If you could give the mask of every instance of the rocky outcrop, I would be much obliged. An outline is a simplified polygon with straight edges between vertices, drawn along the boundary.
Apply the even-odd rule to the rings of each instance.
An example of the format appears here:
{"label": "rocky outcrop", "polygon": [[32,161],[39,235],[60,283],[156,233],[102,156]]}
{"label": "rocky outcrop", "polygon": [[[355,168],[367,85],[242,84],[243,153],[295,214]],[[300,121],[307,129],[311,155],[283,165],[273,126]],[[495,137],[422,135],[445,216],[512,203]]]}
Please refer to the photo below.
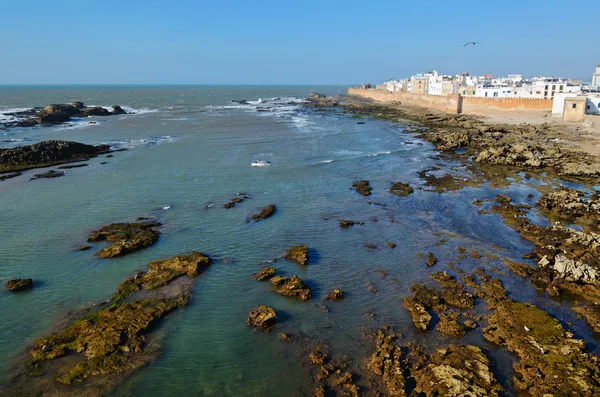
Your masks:
{"label": "rocky outcrop", "polygon": [[10,280],[5,283],[5,286],[9,291],[14,292],[18,291],[27,290],[33,288],[33,281],[30,277],[25,279],[16,279]]}
{"label": "rocky outcrop", "polygon": [[308,97],[304,101],[305,106],[314,108],[317,107],[333,107],[338,106],[339,102],[336,98],[325,96],[327,95],[316,93],[310,93]]}
{"label": "rocky outcrop", "polygon": [[303,266],[307,264],[309,260],[308,251],[309,251],[308,246],[301,245],[303,246],[294,246],[288,250],[285,256],[286,259],[293,261]]}
{"label": "rocky outcrop", "polygon": [[344,298],[344,293],[342,290],[338,289],[334,289],[329,293],[325,296],[326,301],[327,300],[334,300],[332,301],[340,300]]}
{"label": "rocky outcrop", "polygon": [[401,348],[397,344],[400,335],[393,333],[389,328],[385,327],[377,331],[375,338],[375,348],[373,353],[368,360],[367,368],[377,376],[377,380],[381,382],[387,396],[394,397],[401,397],[406,396],[405,388],[406,382],[402,365],[403,357]]}
{"label": "rocky outcrop", "polygon": [[460,148],[468,147],[471,141],[469,134],[465,132],[451,132],[444,130],[440,130],[427,133],[424,137],[430,142],[434,143],[438,151],[451,151]]}
{"label": "rocky outcrop", "polygon": [[563,187],[547,193],[541,196],[535,205],[540,211],[547,215],[553,220],[557,220],[560,222],[575,223],[582,226],[585,230],[598,231],[600,222],[600,198],[597,193],[587,198],[584,192],[577,190]]}
{"label": "rocky outcrop", "polygon": [[274,326],[277,318],[276,313],[274,309],[268,306],[264,305],[259,305],[257,308],[249,313],[249,316],[246,322],[248,326],[255,328],[261,329],[266,331],[270,331]]}
{"label": "rocky outcrop", "polygon": [[272,278],[270,280],[271,285],[275,288],[276,292],[284,296],[296,296],[303,300],[310,300],[312,296],[310,288],[301,279],[295,275],[290,276],[292,277],[286,278],[288,277],[275,276]]}
{"label": "rocky outcrop", "polygon": [[440,396],[457,397],[461,396],[482,397],[497,397],[503,390],[496,380],[490,368],[490,361],[479,347],[468,345],[451,345],[446,348],[437,350],[429,356],[421,355],[411,369],[411,375],[416,383],[414,392],[429,396]]}
{"label": "rocky outcrop", "polygon": [[432,316],[428,313],[427,309],[423,304],[413,297],[405,297],[403,300],[403,305],[411,317],[414,325],[418,329],[423,330],[427,330],[429,326]]}
{"label": "rocky outcrop", "polygon": [[253,277],[256,280],[260,281],[269,279],[275,276],[276,270],[274,267],[268,266],[263,268],[259,271],[260,272],[254,274]]}
{"label": "rocky outcrop", "polygon": [[252,216],[252,219],[257,221],[260,220],[266,219],[270,217],[276,212],[276,208],[274,204],[270,204],[262,209],[259,213]]}
{"label": "rocky outcrop", "polygon": [[228,202],[223,205],[223,207],[227,209],[232,208],[237,204],[241,203],[250,197],[248,196],[250,195],[243,193],[239,193]]}
{"label": "rocky outcrop", "polygon": [[37,125],[52,125],[61,124],[69,121],[74,117],[104,116],[126,114],[128,113],[118,105],[114,105],[112,111],[102,107],[87,107],[81,102],[75,102],[71,104],[50,104],[38,111],[34,109],[27,112],[21,112],[13,115],[19,118],[19,121],[8,122],[0,126],[5,128],[20,127],[29,127]]}
{"label": "rocky outcrop", "polygon": [[11,172],[44,167],[60,164],[85,160],[111,151],[109,145],[102,145],[96,146],[67,141],[45,141],[31,145],[7,149],[0,149],[0,173]]}
{"label": "rocky outcrop", "polygon": [[113,223],[93,232],[88,238],[88,242],[104,241],[105,240],[113,243],[97,252],[96,255],[105,258],[110,258],[127,254],[147,247],[154,244],[158,240],[160,233],[156,228],[162,225],[158,222],[147,221],[149,222],[129,223]]}
{"label": "rocky outcrop", "polygon": [[365,196],[369,196],[371,193],[372,189],[370,185],[369,186],[369,181],[365,180],[359,180],[361,181],[354,182],[352,186],[360,195]]}
{"label": "rocky outcrop", "polygon": [[38,174],[34,174],[32,178],[30,178],[30,180],[43,179],[51,179],[65,176],[66,175],[64,171],[60,171],[50,170],[49,171],[42,173]]}
{"label": "rocky outcrop", "polygon": [[474,304],[474,299],[473,295],[465,290],[464,286],[453,277],[444,272],[438,272],[430,276],[430,277],[441,284],[442,289],[439,294],[444,303],[456,307],[464,309],[473,308]]}
{"label": "rocky outcrop", "polygon": [[437,262],[437,258],[432,252],[428,252],[426,261],[426,265],[429,267],[430,267],[434,266]]}
{"label": "rocky outcrop", "polygon": [[[203,254],[194,252],[188,255],[182,255],[166,260],[151,263],[148,273],[139,273],[122,283],[113,300],[108,304],[99,305],[76,320],[63,327],[57,332],[35,341],[30,351],[31,359],[25,371],[10,383],[9,395],[42,395],[49,385],[55,380],[66,385],[83,382],[89,395],[102,395],[115,384],[117,379],[148,363],[155,356],[156,346],[149,349],[148,334],[152,333],[155,324],[169,313],[189,303],[193,278],[199,274],[199,268],[208,264],[211,260]],[[172,274],[184,276],[188,281],[179,283],[174,289],[168,284],[173,282]],[[154,282],[157,273],[162,274],[163,283]],[[110,375],[110,382],[103,381],[101,375]],[[88,378],[97,376],[98,380],[86,382]],[[68,355],[70,360],[60,359]],[[66,387],[65,391],[76,391]]]}
{"label": "rocky outcrop", "polygon": [[408,196],[414,192],[414,190],[410,185],[401,183],[397,182],[399,183],[394,183],[390,188],[390,193],[397,196],[402,197]]}

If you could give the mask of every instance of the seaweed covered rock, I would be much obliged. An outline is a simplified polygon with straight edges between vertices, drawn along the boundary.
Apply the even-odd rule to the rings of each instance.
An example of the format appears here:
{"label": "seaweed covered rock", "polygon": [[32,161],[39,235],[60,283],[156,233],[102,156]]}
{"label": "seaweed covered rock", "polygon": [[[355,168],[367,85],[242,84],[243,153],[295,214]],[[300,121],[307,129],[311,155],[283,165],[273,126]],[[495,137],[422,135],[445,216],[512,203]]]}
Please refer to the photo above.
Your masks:
{"label": "seaweed covered rock", "polygon": [[274,267],[268,266],[267,267],[263,267],[259,272],[254,274],[253,277],[256,280],[260,281],[269,279],[275,276],[276,270]]}
{"label": "seaweed covered rock", "polygon": [[331,300],[335,301],[336,300],[340,300],[344,298],[344,293],[342,290],[338,289],[334,289],[329,293],[325,296],[326,301],[327,300]]}
{"label": "seaweed covered rock", "polygon": [[246,322],[248,326],[265,330],[270,330],[275,325],[276,321],[276,313],[274,309],[268,306],[264,305],[259,305],[257,308],[249,313],[249,316]]}
{"label": "seaweed covered rock", "polygon": [[560,151],[552,148],[545,148],[540,146],[517,143],[507,143],[509,144],[499,145],[482,150],[477,157],[475,161],[479,163],[496,164],[515,166],[520,166],[532,168],[539,168],[545,166],[560,156]]}
{"label": "seaweed covered rock", "polygon": [[362,225],[365,223],[363,222],[354,221],[348,220],[343,220],[339,222],[339,226],[344,229],[349,228],[355,225]]}
{"label": "seaweed covered rock", "polygon": [[113,298],[113,302],[120,302],[134,292],[141,290],[153,290],[164,286],[168,284],[173,280],[181,276],[186,275],[192,278],[196,277],[212,263],[211,258],[199,252],[195,252],[185,255],[180,255],[164,260],[148,262],[149,270],[145,273],[140,271],[120,284],[117,292]]}
{"label": "seaweed covered rock", "polygon": [[358,193],[363,196],[369,196],[371,193],[372,189],[369,183],[369,181],[365,180],[359,180],[361,181],[354,182],[352,186],[353,186],[357,193]]}
{"label": "seaweed covered rock", "polygon": [[550,215],[551,218],[581,225],[588,230],[598,231],[600,221],[600,199],[597,193],[589,197],[585,196],[584,192],[577,190],[563,187],[547,193],[541,196],[535,206],[546,214]]}
{"label": "seaweed covered rock", "polygon": [[423,304],[413,297],[405,297],[403,300],[403,305],[404,307],[410,315],[415,326],[417,328],[421,330],[427,330],[429,326],[432,316],[428,312],[426,308]]}
{"label": "seaweed covered rock", "polygon": [[390,188],[390,193],[397,196],[402,197],[408,196],[414,192],[414,190],[410,185],[397,182],[399,183],[394,183]]}
{"label": "seaweed covered rock", "polygon": [[277,293],[284,296],[297,296],[303,300],[310,300],[312,296],[310,288],[301,279],[295,275],[288,278],[279,276],[272,277],[270,281],[271,285],[275,287]]}
{"label": "seaweed covered rock", "polygon": [[104,258],[110,258],[127,254],[154,244],[158,240],[160,233],[154,229],[162,225],[158,222],[151,222],[127,223],[114,223],[103,227],[93,232],[88,238],[88,242],[102,241],[106,240],[112,243],[95,254]]}
{"label": "seaweed covered rock", "polygon": [[85,160],[110,151],[109,145],[102,145],[96,146],[84,144],[76,142],[51,140],[40,142],[35,144],[8,149],[0,149],[0,172],[10,172],[45,167],[53,165]]}
{"label": "seaweed covered rock", "polygon": [[406,384],[406,380],[403,373],[402,362],[402,353],[401,349],[397,344],[400,335],[393,333],[388,327],[378,330],[375,336],[375,350],[368,360],[367,368],[377,376],[377,381],[383,382],[383,389],[387,392],[386,395],[390,396],[401,397],[406,395],[405,388]]}
{"label": "seaweed covered rock", "polygon": [[426,140],[436,145],[437,150],[442,151],[449,151],[454,150],[460,148],[468,147],[471,141],[470,135],[465,132],[449,132],[445,130],[438,130],[440,131],[435,131],[425,134],[424,136]]}
{"label": "seaweed covered rock", "polygon": [[252,219],[257,221],[260,220],[266,219],[272,216],[276,211],[276,206],[273,204],[269,204],[269,205],[263,208],[259,213],[252,216]]}
{"label": "seaweed covered rock", "polygon": [[429,268],[430,267],[434,266],[437,262],[437,257],[431,252],[430,251],[427,255],[426,264]]}
{"label": "seaweed covered rock", "polygon": [[91,314],[86,317],[67,326],[63,331],[41,339],[35,342],[31,351],[33,365],[43,361],[55,359],[71,352],[75,352],[84,356],[84,360],[74,365],[66,371],[58,375],[56,380],[63,383],[68,384],[83,380],[90,376],[104,374],[118,374],[128,371],[136,354],[144,350],[146,338],[145,334],[157,320],[175,309],[186,305],[189,300],[189,293],[170,299],[147,299],[114,306]]}
{"label": "seaweed covered rock", "polygon": [[467,329],[465,325],[460,322],[460,314],[452,309],[447,311],[439,314],[439,321],[435,329],[442,334],[455,337],[461,336],[465,334]]}
{"label": "seaweed covered rock", "polygon": [[293,261],[301,265],[305,265],[309,262],[308,250],[309,252],[308,246],[303,245],[299,246],[296,246],[289,248],[285,256],[286,259]]}
{"label": "seaweed covered rock", "polygon": [[30,278],[26,278],[24,279],[16,279],[10,280],[5,283],[5,287],[10,291],[12,292],[25,290],[33,288],[33,280]]}
{"label": "seaweed covered rock", "polygon": [[442,290],[440,294],[441,297],[446,304],[460,308],[472,308],[474,305],[474,298],[472,294],[466,291],[463,285],[451,276],[446,273],[438,272],[430,276],[430,277],[438,282],[442,286]]}
{"label": "seaweed covered rock", "polygon": [[440,349],[418,361],[411,369],[411,375],[416,381],[415,392],[428,396],[440,396],[457,397],[461,396],[482,397],[491,397],[498,396],[503,390],[496,380],[490,368],[489,360],[482,350],[475,346],[467,345],[451,345],[447,348]]}

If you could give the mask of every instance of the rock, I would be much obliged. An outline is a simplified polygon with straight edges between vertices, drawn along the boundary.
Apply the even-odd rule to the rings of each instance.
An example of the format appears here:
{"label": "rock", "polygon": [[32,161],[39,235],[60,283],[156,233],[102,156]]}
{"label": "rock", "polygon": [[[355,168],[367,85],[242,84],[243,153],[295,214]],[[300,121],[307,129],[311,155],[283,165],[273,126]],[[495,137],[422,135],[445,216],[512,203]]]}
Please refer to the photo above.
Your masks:
{"label": "rock", "polygon": [[224,208],[226,209],[233,208],[235,205],[235,203],[231,201],[232,202],[228,202],[223,205]]}
{"label": "rock", "polygon": [[434,266],[437,262],[437,257],[431,252],[430,251],[427,255],[426,264],[429,268],[430,267]]}
{"label": "rock", "polygon": [[378,245],[370,243],[366,243],[365,246],[367,248],[371,250],[376,249]]}
{"label": "rock", "polygon": [[49,171],[39,174],[34,174],[34,176],[29,180],[44,179],[50,179],[55,178],[62,177],[66,175],[65,172],[61,171],[49,170]]}
{"label": "rock", "polygon": [[12,173],[8,173],[0,174],[0,181],[2,181],[16,177],[17,177],[23,174],[20,172],[10,172]]}
{"label": "rock", "polygon": [[106,240],[113,243],[96,253],[96,255],[105,258],[110,258],[127,254],[154,244],[158,240],[160,233],[154,229],[162,225],[158,222],[151,222],[127,223],[113,223],[93,232],[88,238],[88,242],[102,241]]}
{"label": "rock", "polygon": [[79,251],[85,251],[91,249],[91,246],[89,245],[80,245],[78,248]]}
{"label": "rock", "polygon": [[39,118],[39,123],[42,124],[47,125],[51,125],[60,124],[65,122],[71,120],[71,118],[68,114],[63,112],[58,111],[52,113],[40,115]]}
{"label": "rock", "polygon": [[465,291],[464,286],[457,281],[451,276],[445,273],[438,272],[430,276],[430,277],[442,285],[442,291],[440,295],[444,303],[453,306],[465,309],[474,307],[474,298],[472,294]]}
{"label": "rock", "polygon": [[377,288],[375,286],[371,285],[368,288],[368,289],[370,292],[375,293],[377,292]]}
{"label": "rock", "polygon": [[386,245],[391,248],[392,248],[392,249],[396,247],[396,244],[392,242],[387,242]]}
{"label": "rock", "polygon": [[330,293],[325,296],[326,301],[327,300],[331,300],[335,301],[336,300],[340,300],[344,298],[344,293],[342,290],[338,289],[333,289]]}
{"label": "rock", "polygon": [[449,132],[444,130],[425,134],[425,139],[435,144],[438,151],[449,151],[454,150],[458,148],[463,148],[469,146],[471,141],[470,137],[468,133]]}
{"label": "rock", "polygon": [[262,209],[259,214],[256,214],[252,216],[253,221],[254,220],[259,220],[266,219],[270,217],[276,212],[276,208],[274,204],[270,204]]}
{"label": "rock", "polygon": [[410,185],[401,183],[394,183],[390,188],[390,193],[400,197],[404,197],[409,195],[413,193],[415,191],[414,190]]}
{"label": "rock", "polygon": [[286,259],[293,261],[301,265],[305,265],[309,262],[308,250],[308,246],[303,245],[301,246],[295,246],[289,249],[288,250],[285,256]]}
{"label": "rock", "polygon": [[176,256],[169,259],[150,262],[148,263],[149,269],[146,274],[140,271],[120,284],[116,294],[113,297],[113,302],[120,303],[134,292],[142,290],[149,291],[160,288],[168,284],[176,278],[186,275],[192,278],[196,277],[213,262],[211,259],[202,253],[193,251],[189,254]]}
{"label": "rock", "polygon": [[416,382],[415,392],[428,396],[437,396],[460,397],[464,396],[479,397],[497,397],[503,390],[496,380],[490,368],[490,362],[482,350],[475,346],[465,345],[451,345],[447,348],[439,349],[429,356],[419,359],[410,371]]}
{"label": "rock", "polygon": [[99,106],[95,107],[86,107],[82,109],[79,115],[82,117],[99,116],[106,116],[111,115],[110,111],[103,107],[97,107]]}
{"label": "rock", "polygon": [[344,228],[344,229],[352,227],[354,225],[364,225],[364,222],[360,222],[348,220],[343,220],[339,222],[339,224],[340,228]]}
{"label": "rock", "polygon": [[325,348],[321,346],[316,346],[308,356],[310,361],[313,365],[318,366],[324,365],[327,360],[329,360],[329,354],[326,348]]}
{"label": "rock", "polygon": [[403,306],[408,312],[411,316],[414,324],[418,329],[423,330],[427,330],[431,321],[432,317],[427,311],[424,305],[418,302],[415,298],[411,297],[405,297],[403,300]]}
{"label": "rock", "polygon": [[461,336],[465,334],[466,330],[464,325],[460,323],[460,315],[457,311],[450,310],[443,313],[439,314],[439,321],[436,327],[436,329],[442,334],[455,337]]}
{"label": "rock", "polygon": [[275,287],[277,293],[284,296],[298,296],[302,300],[310,300],[312,296],[310,288],[306,286],[302,279],[293,274],[290,278],[280,277],[282,276],[276,276],[272,277],[270,281],[271,285]]}
{"label": "rock", "polygon": [[389,328],[385,327],[377,331],[375,338],[375,348],[373,353],[368,360],[367,368],[377,376],[375,381],[380,381],[388,396],[405,396],[406,379],[404,378],[402,364],[402,349],[396,344],[400,335],[393,333]]}
{"label": "rock", "polygon": [[255,310],[251,311],[248,318],[246,322],[248,326],[255,328],[263,329],[268,331],[272,329],[276,322],[276,313],[274,309],[265,305],[259,305]]}
{"label": "rock", "polygon": [[295,337],[293,335],[285,333],[280,333],[280,338],[282,341],[289,342],[293,342],[295,341]]}
{"label": "rock", "polygon": [[5,283],[5,287],[12,292],[25,290],[33,288],[33,282],[31,278],[26,278],[28,279],[16,279],[10,280]]}
{"label": "rock", "polygon": [[353,186],[356,191],[357,192],[363,196],[369,196],[371,193],[372,189],[370,185],[369,186],[369,181],[365,180],[359,180],[361,181],[354,182],[352,186]]}
{"label": "rock", "polygon": [[113,105],[112,108],[113,109],[111,113],[116,115],[127,114],[127,113],[121,106],[117,105]]}
{"label": "rock", "polygon": [[85,160],[110,151],[109,145],[92,146],[75,142],[63,141],[44,141],[35,144],[8,149],[0,149],[0,172],[11,172],[44,167],[65,163]]}
{"label": "rock", "polygon": [[275,276],[276,269],[273,267],[268,266],[270,267],[265,267],[260,270],[259,272],[254,274],[253,277],[256,280],[260,281],[264,280],[269,279]]}
{"label": "rock", "polygon": [[61,166],[57,168],[59,169],[70,169],[83,167],[87,167],[89,165],[87,164],[73,164],[75,165],[71,165]]}
{"label": "rock", "polygon": [[338,106],[339,103],[338,100],[332,97],[328,97],[325,95],[317,93],[310,93],[308,97],[304,100],[304,105],[308,107],[333,107]]}

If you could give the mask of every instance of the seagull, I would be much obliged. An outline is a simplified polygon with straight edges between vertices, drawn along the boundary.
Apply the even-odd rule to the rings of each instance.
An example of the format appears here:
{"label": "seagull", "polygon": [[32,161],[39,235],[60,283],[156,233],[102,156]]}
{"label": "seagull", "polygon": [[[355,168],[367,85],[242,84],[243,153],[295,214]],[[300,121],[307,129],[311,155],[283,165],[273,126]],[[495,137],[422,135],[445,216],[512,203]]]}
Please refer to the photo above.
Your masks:
{"label": "seagull", "polygon": [[483,45],[479,42],[478,42],[472,41],[474,42],[469,42],[463,45],[463,47],[465,47],[469,45],[471,45],[476,46],[474,45],[478,44],[482,46]]}

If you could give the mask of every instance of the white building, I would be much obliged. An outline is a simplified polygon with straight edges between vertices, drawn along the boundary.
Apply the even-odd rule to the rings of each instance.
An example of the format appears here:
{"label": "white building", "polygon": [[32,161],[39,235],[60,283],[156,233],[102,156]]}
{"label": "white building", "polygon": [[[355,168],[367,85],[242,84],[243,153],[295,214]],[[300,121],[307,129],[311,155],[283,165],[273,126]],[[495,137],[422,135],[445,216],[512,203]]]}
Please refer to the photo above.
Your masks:
{"label": "white building", "polygon": [[580,95],[569,93],[557,93],[554,97],[553,101],[552,114],[554,116],[559,117],[563,115],[564,110],[565,98],[582,97],[587,97],[586,114],[591,114],[596,115],[600,114],[600,94],[580,94]]}
{"label": "white building", "polygon": [[600,87],[600,66],[599,64],[596,68],[596,70],[592,77],[592,84],[590,84],[594,87]]}

